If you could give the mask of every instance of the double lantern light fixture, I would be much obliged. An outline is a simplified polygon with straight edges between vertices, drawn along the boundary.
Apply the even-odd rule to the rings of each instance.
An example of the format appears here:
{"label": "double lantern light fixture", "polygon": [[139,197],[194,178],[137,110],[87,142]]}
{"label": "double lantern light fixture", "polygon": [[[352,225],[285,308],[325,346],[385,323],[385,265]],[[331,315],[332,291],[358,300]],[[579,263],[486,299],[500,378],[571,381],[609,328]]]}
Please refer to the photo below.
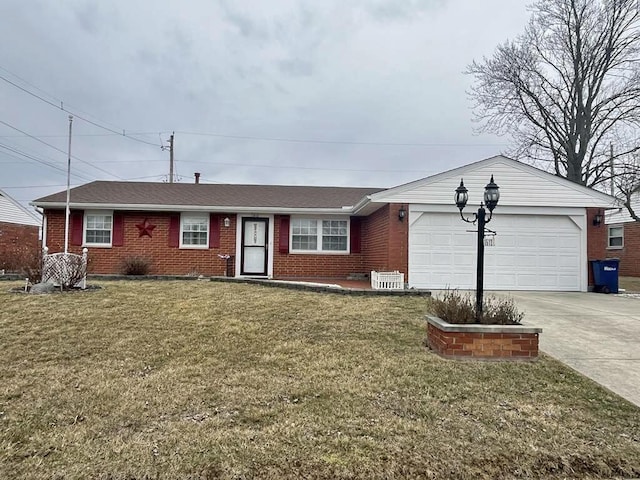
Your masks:
{"label": "double lantern light fixture", "polygon": [[[455,191],[455,203],[459,210],[462,220],[468,223],[477,224],[477,260],[476,293],[476,321],[480,324],[482,319],[483,301],[484,246],[485,229],[485,225],[491,221],[493,211],[497,205],[500,197],[499,188],[495,183],[492,175],[489,183],[485,186],[484,197],[484,204],[481,202],[477,212],[473,214],[471,219],[465,217],[462,212],[466,205],[468,200],[468,191],[464,184],[462,178],[459,186]],[[489,215],[487,219],[485,207],[489,210]]]}

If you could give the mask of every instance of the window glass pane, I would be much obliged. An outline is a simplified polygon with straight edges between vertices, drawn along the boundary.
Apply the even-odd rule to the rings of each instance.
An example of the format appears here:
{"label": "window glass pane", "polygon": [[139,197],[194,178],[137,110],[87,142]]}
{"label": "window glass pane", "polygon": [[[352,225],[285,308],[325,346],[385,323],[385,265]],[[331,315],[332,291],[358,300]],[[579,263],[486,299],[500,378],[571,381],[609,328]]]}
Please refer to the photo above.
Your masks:
{"label": "window glass pane", "polygon": [[292,250],[317,250],[317,236],[297,235],[293,235],[292,240]]}
{"label": "window glass pane", "polygon": [[340,220],[324,220],[323,223],[323,235],[336,235],[347,236],[347,222]]}
{"label": "window glass pane", "polygon": [[322,243],[322,249],[329,251],[347,251],[347,237],[331,236],[323,236]]}
{"label": "window glass pane", "polygon": [[622,238],[620,237],[614,237],[610,239],[609,244],[610,247],[621,247],[623,244]]}
{"label": "window glass pane", "polygon": [[207,232],[207,221],[203,219],[202,220],[190,219],[185,219],[183,226],[183,231],[200,232]]}
{"label": "window glass pane", "polygon": [[347,251],[347,220],[324,220],[322,223],[322,250],[331,251]]}
{"label": "window glass pane", "polygon": [[291,249],[302,251],[333,251],[346,252],[348,248],[348,220],[324,220],[293,218],[291,221]]}
{"label": "window glass pane", "polygon": [[183,232],[183,245],[207,245],[207,236],[206,232]]}
{"label": "window glass pane", "polygon": [[90,214],[86,216],[86,220],[85,243],[90,244],[111,244],[111,233],[112,215],[100,215]]}
{"label": "window glass pane", "polygon": [[317,221],[308,219],[293,219],[291,227],[293,235],[317,235]]}
{"label": "window glass pane", "polygon": [[193,217],[182,216],[182,244],[189,246],[204,246],[208,245],[208,218],[199,216]]}
{"label": "window glass pane", "polygon": [[623,227],[609,227],[609,247],[623,247]]}
{"label": "window glass pane", "polygon": [[292,219],[291,223],[292,241],[292,250],[317,250],[317,221],[312,219]]}
{"label": "window glass pane", "polygon": [[110,231],[94,230],[87,230],[86,237],[86,243],[90,243],[109,244],[111,240],[110,235]]}

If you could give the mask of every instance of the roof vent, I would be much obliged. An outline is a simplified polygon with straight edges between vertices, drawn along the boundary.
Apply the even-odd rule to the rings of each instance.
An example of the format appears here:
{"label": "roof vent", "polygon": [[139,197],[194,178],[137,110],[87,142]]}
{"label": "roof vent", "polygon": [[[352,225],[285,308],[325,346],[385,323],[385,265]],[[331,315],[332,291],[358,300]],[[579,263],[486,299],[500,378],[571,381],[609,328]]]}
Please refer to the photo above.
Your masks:
{"label": "roof vent", "polygon": [[196,172],[194,173],[195,179],[195,184],[199,184],[200,182],[200,175],[202,175],[198,172]]}

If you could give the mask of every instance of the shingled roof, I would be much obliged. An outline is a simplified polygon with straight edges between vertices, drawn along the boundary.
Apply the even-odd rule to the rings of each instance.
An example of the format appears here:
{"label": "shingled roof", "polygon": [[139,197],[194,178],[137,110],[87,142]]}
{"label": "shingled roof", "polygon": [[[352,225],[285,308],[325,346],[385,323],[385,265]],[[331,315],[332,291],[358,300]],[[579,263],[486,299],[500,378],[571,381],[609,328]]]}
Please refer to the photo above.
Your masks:
{"label": "shingled roof", "polygon": [[[87,205],[117,208],[140,206],[141,208],[154,206],[217,207],[296,209],[302,208],[321,209],[338,209],[355,205],[368,195],[385,189],[378,188],[326,187],[304,186],[257,185],[161,183],[139,182],[96,181],[71,189],[70,202],[75,207]],[[55,207],[64,205],[66,201],[66,190],[34,200],[33,205],[44,207]]]}

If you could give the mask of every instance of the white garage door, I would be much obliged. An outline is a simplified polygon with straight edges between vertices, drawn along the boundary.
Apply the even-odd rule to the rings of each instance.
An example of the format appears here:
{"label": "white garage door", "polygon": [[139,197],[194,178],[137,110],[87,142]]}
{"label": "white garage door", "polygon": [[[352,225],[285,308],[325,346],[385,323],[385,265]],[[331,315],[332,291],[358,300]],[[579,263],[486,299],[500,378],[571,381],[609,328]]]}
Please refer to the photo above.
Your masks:
{"label": "white garage door", "polygon": [[[580,291],[581,281],[582,250],[581,230],[569,216],[531,215],[496,215],[486,227],[498,232],[494,239],[495,245],[485,247],[484,285],[486,289],[507,290],[539,290]],[[421,215],[410,227],[409,250],[409,284],[417,288],[438,289],[449,288],[476,289],[476,268],[477,234],[474,225],[464,223],[458,214],[440,213],[412,213],[413,217]]]}

